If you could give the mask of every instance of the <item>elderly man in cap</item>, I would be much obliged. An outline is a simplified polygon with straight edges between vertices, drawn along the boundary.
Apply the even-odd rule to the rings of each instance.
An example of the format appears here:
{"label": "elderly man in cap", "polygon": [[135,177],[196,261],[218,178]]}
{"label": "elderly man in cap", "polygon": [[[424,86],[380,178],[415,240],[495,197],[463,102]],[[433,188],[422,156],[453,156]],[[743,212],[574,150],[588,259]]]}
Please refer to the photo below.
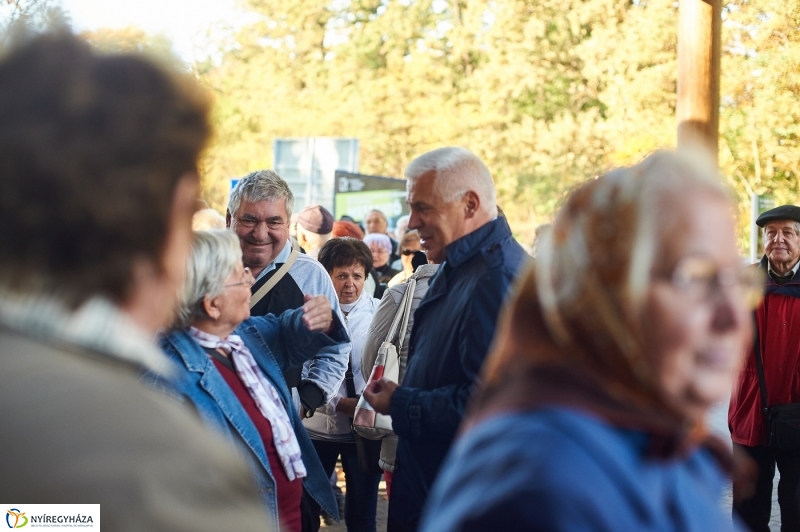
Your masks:
{"label": "elderly man in cap", "polygon": [[320,205],[313,205],[305,208],[300,212],[297,222],[297,235],[298,243],[308,256],[317,259],[319,251],[324,244],[332,238],[334,218],[330,212]]}
{"label": "elderly man in cap", "polygon": [[758,465],[758,475],[754,493],[734,482],[734,510],[754,532],[769,532],[773,480],[776,463],[780,474],[778,497],[781,510],[782,530],[800,530],[800,448],[793,450],[770,441],[767,426],[766,409],[773,406],[800,402],[800,377],[797,372],[800,365],[800,278],[797,274],[800,263],[800,206],[784,205],[763,213],[755,223],[764,230],[765,255],[757,266],[765,278],[764,299],[754,313],[757,330],[752,347],[733,392],[729,412],[729,423],[734,447],[746,452]]}

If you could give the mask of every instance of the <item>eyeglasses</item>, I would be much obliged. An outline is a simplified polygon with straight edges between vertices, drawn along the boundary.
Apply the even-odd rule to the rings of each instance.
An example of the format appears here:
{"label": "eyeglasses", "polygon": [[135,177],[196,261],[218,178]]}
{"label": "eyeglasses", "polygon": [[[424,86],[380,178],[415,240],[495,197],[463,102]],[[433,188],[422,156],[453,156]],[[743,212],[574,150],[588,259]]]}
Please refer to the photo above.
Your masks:
{"label": "eyeglasses", "polygon": [[723,291],[738,299],[750,308],[755,308],[762,299],[764,279],[754,267],[736,267],[718,268],[712,260],[702,257],[685,257],[679,261],[672,274],[669,278],[673,286],[686,295],[695,303],[710,301],[716,292]]}
{"label": "eyeglasses", "polygon": [[402,250],[401,254],[405,256],[410,256],[415,254],[415,253],[420,250],[415,250],[406,249]]}
{"label": "eyeglasses", "polygon": [[236,218],[237,224],[248,229],[254,229],[263,223],[270,229],[274,230],[288,227],[288,222],[280,218],[275,219],[261,220],[253,218]]}
{"label": "eyeglasses", "polygon": [[237,282],[229,284],[224,285],[224,288],[239,286],[244,285],[252,286],[254,283],[254,279],[250,269],[246,266],[243,270],[243,274],[244,280]]}

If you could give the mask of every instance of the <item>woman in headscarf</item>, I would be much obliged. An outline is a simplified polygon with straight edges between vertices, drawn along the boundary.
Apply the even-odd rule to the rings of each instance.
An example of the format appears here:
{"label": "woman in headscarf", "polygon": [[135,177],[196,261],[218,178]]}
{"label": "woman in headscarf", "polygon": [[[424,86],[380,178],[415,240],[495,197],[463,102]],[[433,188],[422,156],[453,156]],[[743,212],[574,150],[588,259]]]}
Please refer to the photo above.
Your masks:
{"label": "woman in headscarf", "polygon": [[759,285],[740,264],[732,211],[735,206],[712,166],[682,154],[658,152],[634,167],[615,170],[582,186],[570,196],[542,242],[535,263],[522,279],[498,331],[495,347],[484,368],[483,387],[430,496],[422,530],[428,532],[501,530],[552,531],[669,531],[696,532],[732,530],[731,517],[723,515],[720,500],[730,462],[727,446],[709,437],[703,421],[712,405],[726,398],[751,334],[749,312]]}
{"label": "woman in headscarf", "polygon": [[148,373],[145,380],[191,403],[205,423],[218,430],[239,448],[250,463],[258,492],[271,519],[264,529],[297,532],[310,529],[311,523],[302,523],[300,508],[303,489],[331,515],[338,515],[332,489],[297,412],[282,374],[285,367],[301,364],[326,346],[349,341],[343,326],[335,317],[326,296],[307,296],[303,307],[285,312],[278,317],[271,315],[250,318],[250,289],[254,278],[243,265],[240,245],[235,233],[226,230],[196,231],[182,294],[182,303],[174,329],[161,340],[161,347],[175,366],[168,381]]}

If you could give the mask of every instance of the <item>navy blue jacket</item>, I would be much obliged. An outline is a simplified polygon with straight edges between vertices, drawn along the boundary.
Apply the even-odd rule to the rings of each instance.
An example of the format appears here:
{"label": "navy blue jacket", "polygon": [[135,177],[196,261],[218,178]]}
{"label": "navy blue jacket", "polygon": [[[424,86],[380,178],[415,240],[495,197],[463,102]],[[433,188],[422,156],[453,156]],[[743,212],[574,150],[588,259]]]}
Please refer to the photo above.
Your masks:
{"label": "navy blue jacket", "polygon": [[445,248],[446,259],[430,282],[428,292],[416,311],[410,343],[407,370],[402,384],[395,392],[391,401],[392,428],[399,437],[389,513],[389,532],[416,530],[427,494],[452,443],[494,335],[499,312],[512,282],[528,256],[513,238],[505,218],[500,217],[471,233],[453,242]]}

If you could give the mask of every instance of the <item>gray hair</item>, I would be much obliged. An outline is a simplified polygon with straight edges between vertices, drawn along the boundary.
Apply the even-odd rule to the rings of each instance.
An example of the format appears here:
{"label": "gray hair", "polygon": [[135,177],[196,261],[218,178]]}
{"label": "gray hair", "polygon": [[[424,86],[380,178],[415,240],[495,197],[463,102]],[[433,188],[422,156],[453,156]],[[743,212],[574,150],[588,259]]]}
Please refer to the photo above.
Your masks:
{"label": "gray hair", "polygon": [[231,231],[215,229],[206,231],[198,231],[194,233],[194,240],[189,258],[187,262],[185,281],[181,291],[179,307],[174,327],[179,328],[184,328],[189,326],[194,318],[206,316],[202,306],[203,301],[206,297],[211,298],[218,296],[224,291],[226,281],[235,270],[237,265],[241,263],[242,254],[238,236]]}
{"label": "gray hair", "polygon": [[429,172],[435,172],[435,190],[446,203],[460,199],[470,190],[475,192],[481,200],[481,210],[492,216],[497,216],[496,193],[491,174],[483,162],[474,154],[465,148],[457,147],[445,147],[428,152],[414,159],[407,168],[405,173],[408,188],[419,177]]}
{"label": "gray hair", "polygon": [[271,170],[258,170],[241,178],[231,192],[228,203],[228,211],[232,217],[238,212],[242,201],[255,202],[266,200],[272,202],[285,199],[288,222],[291,217],[295,201],[293,194],[287,183],[276,173]]}

